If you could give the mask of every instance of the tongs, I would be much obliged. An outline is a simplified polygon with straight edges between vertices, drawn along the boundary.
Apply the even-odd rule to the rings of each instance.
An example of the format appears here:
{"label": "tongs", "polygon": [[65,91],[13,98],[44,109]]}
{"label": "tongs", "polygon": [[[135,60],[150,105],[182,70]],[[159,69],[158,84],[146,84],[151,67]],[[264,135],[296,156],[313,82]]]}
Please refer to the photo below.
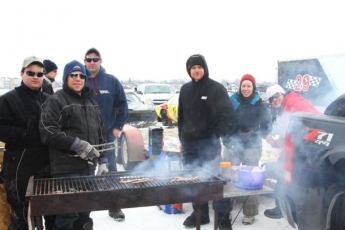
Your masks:
{"label": "tongs", "polygon": [[103,149],[99,149],[98,152],[100,153],[105,151],[117,149],[116,142],[116,141],[112,142],[109,142],[101,144],[95,145],[92,146],[95,147],[101,147],[105,146],[104,147],[108,145],[113,145],[113,147],[107,148],[107,147]]}

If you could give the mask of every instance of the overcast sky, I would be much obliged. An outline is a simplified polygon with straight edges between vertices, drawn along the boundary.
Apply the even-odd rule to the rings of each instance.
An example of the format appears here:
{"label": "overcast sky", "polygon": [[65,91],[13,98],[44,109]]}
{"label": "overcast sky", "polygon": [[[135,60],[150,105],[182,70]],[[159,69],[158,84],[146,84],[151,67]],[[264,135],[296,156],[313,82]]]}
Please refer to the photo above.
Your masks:
{"label": "overcast sky", "polygon": [[122,80],[133,79],[142,79],[163,80],[189,78],[186,72],[185,63],[189,56],[196,53],[204,54],[209,67],[210,77],[218,80],[225,79],[236,80],[246,73],[251,73],[259,81],[274,81],[276,74],[277,60],[345,53],[345,9],[343,1],[274,0],[122,0],[97,1],[93,0],[13,0],[0,2],[0,28],[1,32],[0,47],[2,54],[0,58],[0,77],[19,77],[22,62],[25,57],[33,55],[54,61],[59,67],[58,79],[62,77],[63,68],[66,63],[75,59],[82,62],[86,51],[93,46],[101,52],[103,65],[107,71]]}

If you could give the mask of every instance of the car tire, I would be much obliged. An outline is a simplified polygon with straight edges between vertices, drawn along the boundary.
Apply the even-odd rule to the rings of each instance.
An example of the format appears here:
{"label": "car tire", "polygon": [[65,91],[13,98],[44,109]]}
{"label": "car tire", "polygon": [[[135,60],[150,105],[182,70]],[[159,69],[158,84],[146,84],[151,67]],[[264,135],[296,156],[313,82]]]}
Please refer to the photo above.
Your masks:
{"label": "car tire", "polygon": [[169,119],[167,115],[167,111],[165,110],[161,110],[161,121],[164,126],[168,126],[172,124],[172,123]]}
{"label": "car tire", "polygon": [[332,210],[331,219],[331,223],[330,230],[334,230],[345,229],[345,218],[344,220],[345,212],[345,195],[341,195],[337,200]]}
{"label": "car tire", "polygon": [[131,170],[139,163],[137,162],[133,162],[129,161],[129,157],[128,146],[127,138],[125,134],[122,134],[120,140],[120,148],[119,150],[121,153],[122,164],[124,168],[126,171]]}
{"label": "car tire", "polygon": [[[122,157],[121,148],[117,148],[116,163],[118,164],[122,164]],[[117,143],[117,147],[121,145],[119,144],[121,144],[119,139],[116,139]]]}

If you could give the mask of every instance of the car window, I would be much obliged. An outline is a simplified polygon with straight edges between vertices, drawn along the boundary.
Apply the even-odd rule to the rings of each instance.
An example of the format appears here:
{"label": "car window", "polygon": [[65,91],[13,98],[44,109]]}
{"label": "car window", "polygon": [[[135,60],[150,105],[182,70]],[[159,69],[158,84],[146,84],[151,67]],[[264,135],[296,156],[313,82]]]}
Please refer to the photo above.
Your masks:
{"label": "car window", "polygon": [[133,93],[126,93],[126,97],[127,101],[132,102],[141,102],[141,100]]}
{"label": "car window", "polygon": [[174,90],[170,86],[166,85],[150,85],[145,87],[145,93],[157,94],[161,93],[159,94],[174,94]]}

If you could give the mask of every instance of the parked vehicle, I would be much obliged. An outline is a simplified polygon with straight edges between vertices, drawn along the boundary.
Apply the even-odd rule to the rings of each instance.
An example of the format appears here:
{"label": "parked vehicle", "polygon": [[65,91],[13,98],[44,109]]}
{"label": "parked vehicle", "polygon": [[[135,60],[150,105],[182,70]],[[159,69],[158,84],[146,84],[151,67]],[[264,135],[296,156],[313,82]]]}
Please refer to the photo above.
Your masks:
{"label": "parked vehicle", "polygon": [[146,159],[144,152],[144,143],[142,135],[138,128],[146,127],[152,125],[156,122],[156,113],[153,106],[144,104],[134,91],[125,90],[127,101],[128,102],[129,116],[127,122],[120,134],[117,140],[117,163],[122,164],[125,170],[130,170],[134,168],[139,163]]}
{"label": "parked vehicle", "polygon": [[178,104],[179,94],[175,94],[165,103],[159,105],[155,107],[155,110],[158,118],[157,119],[158,122],[163,122],[161,123],[165,126],[171,125],[173,122],[177,122],[178,120]]}
{"label": "parked vehicle", "polygon": [[151,83],[149,84],[142,84],[137,86],[137,90],[136,93],[137,93],[143,102],[147,99],[145,98],[150,98],[152,99],[154,104],[157,105],[161,104],[167,101],[171,97],[175,94],[179,92],[176,90],[170,85],[166,84],[161,84]]}
{"label": "parked vehicle", "polygon": [[345,229],[345,144],[344,140],[345,130],[345,118],[318,114],[304,113],[300,112],[292,115],[286,135],[284,153],[284,164],[283,168],[285,181],[284,188],[278,190],[278,200],[284,217],[292,227],[298,226],[298,229],[303,230],[307,229],[318,230],[330,229],[334,230]]}

